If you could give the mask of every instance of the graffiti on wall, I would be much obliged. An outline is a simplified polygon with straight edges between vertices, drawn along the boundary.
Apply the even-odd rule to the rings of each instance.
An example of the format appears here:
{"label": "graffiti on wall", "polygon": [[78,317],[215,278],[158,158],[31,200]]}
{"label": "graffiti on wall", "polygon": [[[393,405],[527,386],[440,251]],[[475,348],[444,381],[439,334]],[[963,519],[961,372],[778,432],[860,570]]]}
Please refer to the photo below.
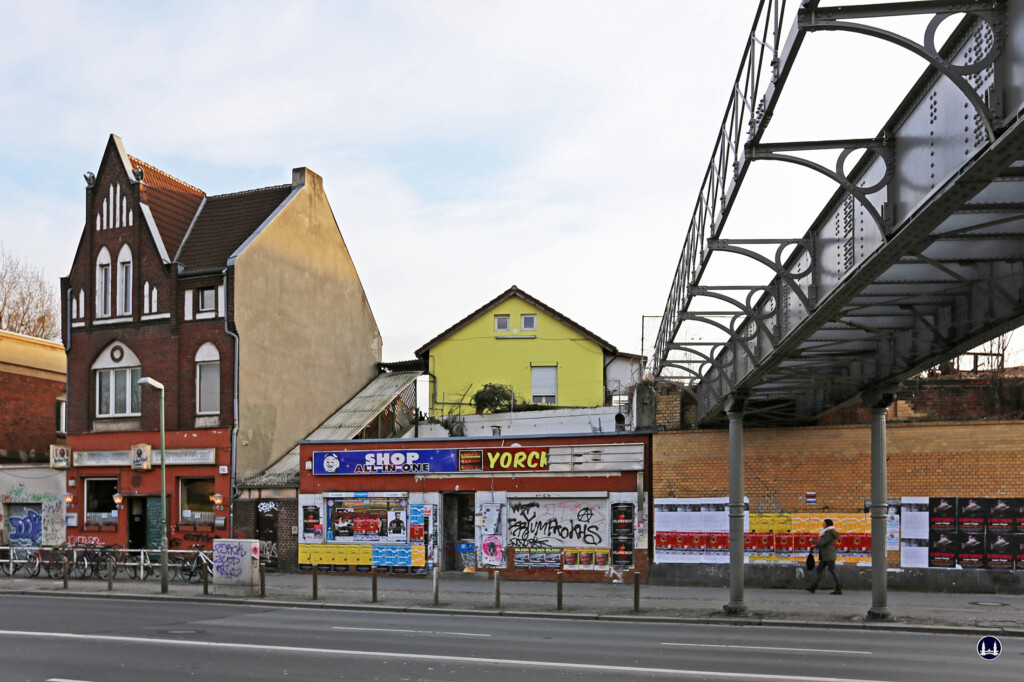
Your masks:
{"label": "graffiti on wall", "polygon": [[222,542],[214,544],[213,561],[215,575],[230,579],[236,579],[242,577],[244,570],[243,562],[249,560],[247,551],[243,543]]}
{"label": "graffiti on wall", "polygon": [[604,500],[561,499],[557,500],[537,499],[524,499],[510,502],[510,511],[508,519],[508,544],[513,547],[542,547],[563,548],[585,546],[607,546],[609,537],[609,521]]}
{"label": "graffiti on wall", "polygon": [[42,516],[35,506],[25,505],[9,505],[9,541],[11,545],[16,546],[39,545],[42,537]]}
{"label": "graffiti on wall", "polygon": [[[54,492],[29,490],[23,481],[20,481],[6,492],[0,495],[0,502],[8,506],[8,517],[5,525],[13,540],[15,529],[13,524],[17,522],[19,526],[18,533],[21,538],[32,537],[32,540],[24,539],[20,541],[28,544],[57,545],[64,541],[65,527],[65,507],[62,496]],[[26,509],[33,510],[28,526],[25,525]],[[0,524],[6,521],[0,513]]]}

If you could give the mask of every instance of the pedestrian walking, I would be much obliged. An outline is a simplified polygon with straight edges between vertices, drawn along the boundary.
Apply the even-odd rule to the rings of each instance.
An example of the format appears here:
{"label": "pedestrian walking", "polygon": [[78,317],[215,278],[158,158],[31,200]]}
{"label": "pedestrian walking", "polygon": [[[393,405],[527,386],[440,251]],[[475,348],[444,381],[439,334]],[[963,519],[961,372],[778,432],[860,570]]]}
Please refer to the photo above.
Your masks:
{"label": "pedestrian walking", "polygon": [[819,549],[819,560],[815,577],[812,584],[806,588],[811,594],[815,592],[826,567],[830,572],[834,581],[835,588],[831,594],[842,594],[842,587],[835,566],[837,555],[836,542],[840,536],[831,519],[825,519],[823,528],[819,533],[819,538],[811,541]]}

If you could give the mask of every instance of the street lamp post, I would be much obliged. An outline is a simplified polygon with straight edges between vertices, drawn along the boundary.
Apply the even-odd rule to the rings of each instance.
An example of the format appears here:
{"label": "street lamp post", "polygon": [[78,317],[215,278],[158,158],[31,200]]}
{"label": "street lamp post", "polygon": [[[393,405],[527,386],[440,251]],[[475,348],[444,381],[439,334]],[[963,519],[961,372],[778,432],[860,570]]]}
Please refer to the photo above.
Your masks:
{"label": "street lamp post", "polygon": [[160,391],[160,426],[161,488],[161,557],[160,561],[161,593],[166,594],[168,590],[168,548],[166,478],[165,435],[165,389],[163,384],[149,377],[143,377],[137,381],[140,386],[147,386]]}

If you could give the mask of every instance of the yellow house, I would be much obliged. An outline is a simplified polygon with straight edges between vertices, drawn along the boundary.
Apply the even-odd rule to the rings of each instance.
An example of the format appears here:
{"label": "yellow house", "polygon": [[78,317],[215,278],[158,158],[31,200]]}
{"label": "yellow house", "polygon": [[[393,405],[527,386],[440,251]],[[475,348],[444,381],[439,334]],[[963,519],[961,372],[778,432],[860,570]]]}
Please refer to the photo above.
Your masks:
{"label": "yellow house", "polygon": [[580,325],[516,287],[513,286],[425,344],[415,352],[418,359],[426,361],[430,375],[430,416],[473,413],[472,396],[487,384],[498,384],[512,387],[519,401],[567,407],[597,407],[606,404],[605,378],[607,365],[618,355],[616,348]]}

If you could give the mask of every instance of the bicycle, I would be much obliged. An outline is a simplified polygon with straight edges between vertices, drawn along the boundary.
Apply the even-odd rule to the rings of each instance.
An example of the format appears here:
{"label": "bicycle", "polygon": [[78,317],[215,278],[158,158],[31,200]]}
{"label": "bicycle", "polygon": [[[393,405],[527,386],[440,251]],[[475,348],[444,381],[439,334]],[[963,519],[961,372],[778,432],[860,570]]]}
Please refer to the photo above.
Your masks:
{"label": "bicycle", "polygon": [[70,547],[66,542],[61,545],[51,548],[50,555],[47,560],[43,563],[47,576],[52,579],[63,577],[65,559],[70,564],[72,560],[70,554],[72,551]]}
{"label": "bicycle", "polygon": [[12,576],[23,568],[29,577],[35,577],[39,574],[42,564],[41,552],[39,547],[21,547],[9,546],[7,550],[7,557],[0,560],[0,572]]}
{"label": "bicycle", "polygon": [[175,577],[180,578],[183,582],[190,583],[200,579],[205,565],[208,574],[212,572],[213,563],[211,558],[203,551],[201,545],[195,544],[191,546],[191,552],[183,557],[178,558],[175,562]]}
{"label": "bicycle", "polygon": [[131,560],[125,564],[125,570],[130,579],[134,579],[138,578],[145,580],[158,571],[159,563],[153,562],[150,556],[151,550],[144,549],[140,551],[140,557],[138,561]]}

